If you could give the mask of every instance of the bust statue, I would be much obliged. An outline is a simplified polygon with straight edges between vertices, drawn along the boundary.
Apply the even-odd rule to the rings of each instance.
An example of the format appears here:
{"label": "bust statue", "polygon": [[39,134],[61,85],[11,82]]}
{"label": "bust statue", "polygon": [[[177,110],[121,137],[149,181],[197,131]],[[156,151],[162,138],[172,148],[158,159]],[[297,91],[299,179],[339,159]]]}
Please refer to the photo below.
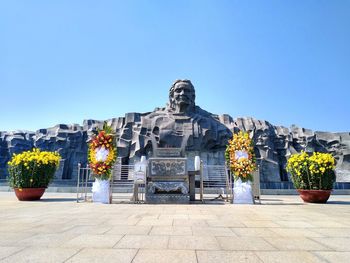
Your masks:
{"label": "bust statue", "polygon": [[169,103],[163,108],[157,108],[152,112],[144,116],[141,121],[141,129],[145,129],[149,132],[153,150],[156,148],[180,148],[184,151],[196,151],[221,150],[225,149],[228,140],[232,134],[230,130],[224,125],[220,123],[217,116],[203,110],[199,107],[195,105],[195,90],[193,85],[190,80],[176,80],[169,90]]}

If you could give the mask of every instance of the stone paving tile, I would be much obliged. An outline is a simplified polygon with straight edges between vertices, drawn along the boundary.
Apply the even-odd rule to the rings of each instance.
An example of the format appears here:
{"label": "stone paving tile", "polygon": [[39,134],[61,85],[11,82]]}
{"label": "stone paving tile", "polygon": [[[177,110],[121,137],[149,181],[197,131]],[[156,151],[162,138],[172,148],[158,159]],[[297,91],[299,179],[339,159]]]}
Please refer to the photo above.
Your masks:
{"label": "stone paving tile", "polygon": [[53,225],[66,224],[68,225],[72,223],[73,219],[69,217],[50,217],[48,218],[40,219],[39,223],[38,221],[37,223],[49,225]]}
{"label": "stone paving tile", "polygon": [[58,247],[64,243],[75,237],[75,235],[71,234],[37,234],[27,238],[19,241],[16,243],[20,246],[27,246],[46,247]]}
{"label": "stone paving tile", "polygon": [[71,257],[79,251],[78,249],[66,248],[27,248],[7,258],[5,258],[2,262],[14,263],[13,262],[19,263],[24,262],[29,263],[27,262],[40,263],[38,262],[46,263],[50,263],[63,262]]}
{"label": "stone paving tile", "polygon": [[213,227],[245,227],[245,226],[242,222],[232,219],[223,219],[219,220],[206,220],[208,226]]}
{"label": "stone paving tile", "polygon": [[19,252],[19,251],[24,249],[24,247],[9,246],[5,247],[7,246],[0,246],[0,260],[5,258],[6,257],[7,257],[18,252]]}
{"label": "stone paving tile", "polygon": [[69,247],[80,248],[111,248],[124,236],[120,235],[100,235],[85,234],[77,236],[76,237],[63,244],[62,247],[71,248]]}
{"label": "stone paving tile", "polygon": [[232,232],[234,232],[237,236],[244,237],[277,237],[281,236],[274,232],[273,231],[274,228],[263,228],[259,227],[261,228],[231,228]]}
{"label": "stone paving tile", "polygon": [[323,237],[325,236],[320,233],[316,232],[313,228],[309,229],[301,228],[271,228],[271,231],[277,234],[282,237]]}
{"label": "stone paving tile", "polygon": [[114,226],[108,231],[104,233],[107,235],[111,234],[118,235],[126,235],[124,234],[131,235],[146,235],[151,231],[152,227],[153,226],[140,226],[136,225],[138,226]]}
{"label": "stone paving tile", "polygon": [[98,219],[97,219],[93,217],[89,218],[75,218],[71,221],[70,221],[69,225],[88,225],[99,226],[105,223],[106,221],[107,220],[102,218]]}
{"label": "stone paving tile", "polygon": [[158,219],[160,215],[159,213],[153,213],[155,214],[147,213],[141,213],[137,214],[134,214],[129,216],[128,219],[132,219],[134,218],[138,219],[151,220]]}
{"label": "stone paving tile", "polygon": [[0,246],[10,246],[15,245],[13,246],[18,246],[18,242],[24,239],[32,237],[32,235],[31,233],[21,232],[13,232],[15,233],[9,232],[0,232]]}
{"label": "stone paving tile", "polygon": [[133,263],[161,263],[165,262],[174,263],[197,263],[197,261],[195,251],[187,250],[150,250],[140,249],[137,254],[133,261]]}
{"label": "stone paving tile", "polygon": [[241,262],[250,263],[259,263],[263,262],[252,252],[246,251],[196,251],[198,260],[198,263],[219,263],[217,262],[224,263]]}
{"label": "stone paving tile", "polygon": [[287,263],[325,263],[323,260],[309,252],[303,251],[257,251],[256,254],[263,262],[270,263],[282,263],[280,262]]}
{"label": "stone paving tile", "polygon": [[170,236],[168,247],[170,249],[174,249],[195,250],[217,250],[219,249],[219,245],[215,237],[203,236]]}
{"label": "stone paving tile", "polygon": [[29,223],[24,224],[6,223],[2,221],[1,220],[0,229],[0,233],[4,233],[5,232],[9,233],[13,232],[17,232],[21,231],[22,232],[24,231],[29,232],[26,230],[29,230],[33,228],[33,224]]}
{"label": "stone paving tile", "polygon": [[[327,237],[323,238],[311,238],[314,240],[320,243],[325,246],[332,248],[334,250],[339,251],[343,251],[350,252],[350,237],[346,238],[342,237],[336,237],[332,238],[330,237]],[[325,249],[318,249],[321,250],[327,250]]]}
{"label": "stone paving tile", "polygon": [[92,225],[94,226],[88,225],[76,225],[64,231],[65,234],[77,234],[75,235],[84,234],[102,234],[108,231],[113,227],[109,226],[98,226]]}
{"label": "stone paving tile", "polygon": [[126,235],[113,247],[118,248],[139,248],[160,249],[166,249],[168,244],[169,238],[168,236],[154,236],[134,235]]}
{"label": "stone paving tile", "polygon": [[[258,262],[262,260],[269,262],[278,259],[288,262],[288,260],[303,262],[324,260],[330,262],[347,262],[349,258],[350,228],[349,196],[333,196],[329,204],[303,204],[298,196],[273,196],[263,197],[263,205],[214,205],[210,204],[186,205],[134,205],[126,204],[98,205],[90,203],[74,203],[74,195],[53,193],[47,194],[44,201],[36,202],[18,202],[13,193],[0,193],[0,257],[6,257],[15,262],[22,262],[13,260],[16,254],[23,255],[30,250],[35,252],[32,256],[53,252],[53,258],[46,256],[46,261],[57,258],[56,262],[90,262],[116,261],[127,262],[157,258],[158,251],[165,251],[172,260],[192,259],[196,254],[198,262],[230,262],[237,258],[244,262]],[[70,254],[66,259],[57,259],[60,257],[64,258],[70,248],[78,254]],[[89,248],[101,244],[110,248]]]}
{"label": "stone paving tile", "polygon": [[316,227],[310,223],[312,222],[302,221],[298,221],[286,220],[284,221],[276,221],[274,222],[280,226],[277,227],[283,227],[300,228],[311,228]]}
{"label": "stone paving tile", "polygon": [[108,220],[104,223],[107,225],[115,226],[118,225],[126,226],[135,225],[142,219],[134,218],[129,218],[125,219],[116,217],[116,218]]}
{"label": "stone paving tile", "polygon": [[137,249],[101,249],[89,248],[85,248],[80,251],[75,255],[65,262],[76,263],[101,263],[105,262],[122,263],[128,263],[132,262],[132,261],[135,256],[137,252]]}
{"label": "stone paving tile", "polygon": [[189,219],[192,220],[214,220],[218,219],[216,215],[210,214],[199,214],[195,215],[189,215]]}
{"label": "stone paving tile", "polygon": [[275,237],[265,237],[264,239],[267,241],[279,250],[303,250],[307,251],[316,250],[330,250],[330,248],[315,241],[310,238],[300,237],[283,237],[279,238]]}
{"label": "stone paving tile", "polygon": [[70,224],[35,224],[29,229],[23,230],[23,232],[26,232],[34,234],[59,234],[66,231],[74,226]]}
{"label": "stone paving tile", "polygon": [[217,237],[217,239],[219,243],[221,248],[225,250],[232,250],[239,251],[243,250],[246,251],[253,250],[251,251],[258,250],[276,250],[276,248],[262,238],[256,237]]}
{"label": "stone paving tile", "polygon": [[226,227],[199,227],[193,226],[192,229],[193,235],[196,236],[237,236],[230,228]]}
{"label": "stone paving tile", "polygon": [[347,225],[343,223],[338,222],[333,220],[324,220],[320,221],[316,220],[312,220],[311,222],[310,220],[310,224],[315,227],[320,228],[343,228],[347,227]]}
{"label": "stone paving tile", "polygon": [[181,226],[153,226],[151,231],[150,234],[151,235],[167,235],[165,236],[176,235],[187,236],[192,235],[192,231],[191,227]]}
{"label": "stone paving tile", "polygon": [[173,219],[141,219],[138,223],[137,225],[142,226],[172,226],[173,224]]}
{"label": "stone paving tile", "polygon": [[316,228],[311,230],[314,232],[319,233],[325,237],[350,237],[350,228]]}
{"label": "stone paving tile", "polygon": [[174,221],[173,225],[176,226],[207,226],[207,224],[205,220],[201,219],[174,219]]}
{"label": "stone paving tile", "polygon": [[350,260],[350,252],[335,252],[331,251],[329,252],[321,251],[313,252],[313,254],[317,255],[320,258],[328,261],[329,262],[344,263],[348,263]]}
{"label": "stone paving tile", "polygon": [[279,227],[281,226],[274,222],[276,221],[266,220],[247,220],[242,222],[244,227],[254,227],[252,228],[259,227],[270,228],[275,227]]}
{"label": "stone paving tile", "polygon": [[187,214],[161,214],[159,217],[159,219],[189,219],[189,215]]}

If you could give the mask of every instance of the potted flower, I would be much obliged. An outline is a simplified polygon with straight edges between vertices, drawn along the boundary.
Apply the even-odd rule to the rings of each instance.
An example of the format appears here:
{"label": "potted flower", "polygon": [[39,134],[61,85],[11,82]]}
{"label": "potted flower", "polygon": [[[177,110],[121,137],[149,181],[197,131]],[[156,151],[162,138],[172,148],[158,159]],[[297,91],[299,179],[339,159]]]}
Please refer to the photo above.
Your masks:
{"label": "potted flower", "polygon": [[233,203],[253,203],[252,189],[251,186],[253,179],[252,173],[256,170],[256,161],[255,157],[253,140],[250,138],[248,133],[241,131],[238,133],[233,135],[233,137],[228,143],[225,154],[226,159],[231,172],[234,176],[234,186],[233,190],[234,196]]}
{"label": "potted flower", "polygon": [[14,154],[12,158],[8,163],[8,169],[9,173],[8,180],[10,186],[14,188],[15,194],[20,201],[24,201],[39,200],[44,193],[49,184],[53,181],[55,171],[59,168],[60,156],[57,152],[42,151],[35,148],[30,151],[26,151],[19,154]]}
{"label": "potted flower", "polygon": [[93,184],[92,189],[93,197],[92,195],[93,202],[106,203],[110,203],[110,185],[109,180],[111,179],[112,171],[113,164],[115,163],[117,155],[117,151],[115,143],[115,137],[111,127],[105,123],[102,130],[98,130],[97,135],[93,136],[89,144],[88,158],[94,179],[95,177],[95,181]]}
{"label": "potted flower", "polygon": [[326,203],[331,193],[336,178],[334,170],[335,168],[335,160],[332,154],[315,152],[310,156],[304,152],[292,155],[287,162],[287,171],[291,174],[291,178],[295,187],[299,193],[301,198],[306,202],[319,203]]}

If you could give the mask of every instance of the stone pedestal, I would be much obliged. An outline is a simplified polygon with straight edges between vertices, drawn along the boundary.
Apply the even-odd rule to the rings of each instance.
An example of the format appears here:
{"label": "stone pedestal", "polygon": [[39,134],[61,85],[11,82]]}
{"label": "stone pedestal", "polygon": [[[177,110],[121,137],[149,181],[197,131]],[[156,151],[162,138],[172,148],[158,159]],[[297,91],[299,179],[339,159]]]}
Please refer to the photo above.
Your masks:
{"label": "stone pedestal", "polygon": [[189,190],[189,184],[187,172],[187,158],[168,158],[162,157],[160,158],[149,158],[149,171],[147,176],[146,199],[146,203],[165,203],[180,204],[189,203],[190,199]]}

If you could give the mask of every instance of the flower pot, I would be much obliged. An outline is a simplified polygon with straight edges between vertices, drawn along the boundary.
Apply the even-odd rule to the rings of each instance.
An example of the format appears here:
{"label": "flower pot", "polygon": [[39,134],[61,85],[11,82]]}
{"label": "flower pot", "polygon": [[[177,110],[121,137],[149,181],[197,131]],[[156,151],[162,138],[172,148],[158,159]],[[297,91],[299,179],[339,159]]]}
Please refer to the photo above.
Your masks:
{"label": "flower pot", "polygon": [[332,190],[308,190],[298,189],[297,191],[299,192],[300,196],[303,200],[304,202],[315,203],[326,203],[330,196]]}
{"label": "flower pot", "polygon": [[32,201],[39,200],[42,196],[44,193],[46,188],[14,188],[15,193],[18,200],[23,201]]}

